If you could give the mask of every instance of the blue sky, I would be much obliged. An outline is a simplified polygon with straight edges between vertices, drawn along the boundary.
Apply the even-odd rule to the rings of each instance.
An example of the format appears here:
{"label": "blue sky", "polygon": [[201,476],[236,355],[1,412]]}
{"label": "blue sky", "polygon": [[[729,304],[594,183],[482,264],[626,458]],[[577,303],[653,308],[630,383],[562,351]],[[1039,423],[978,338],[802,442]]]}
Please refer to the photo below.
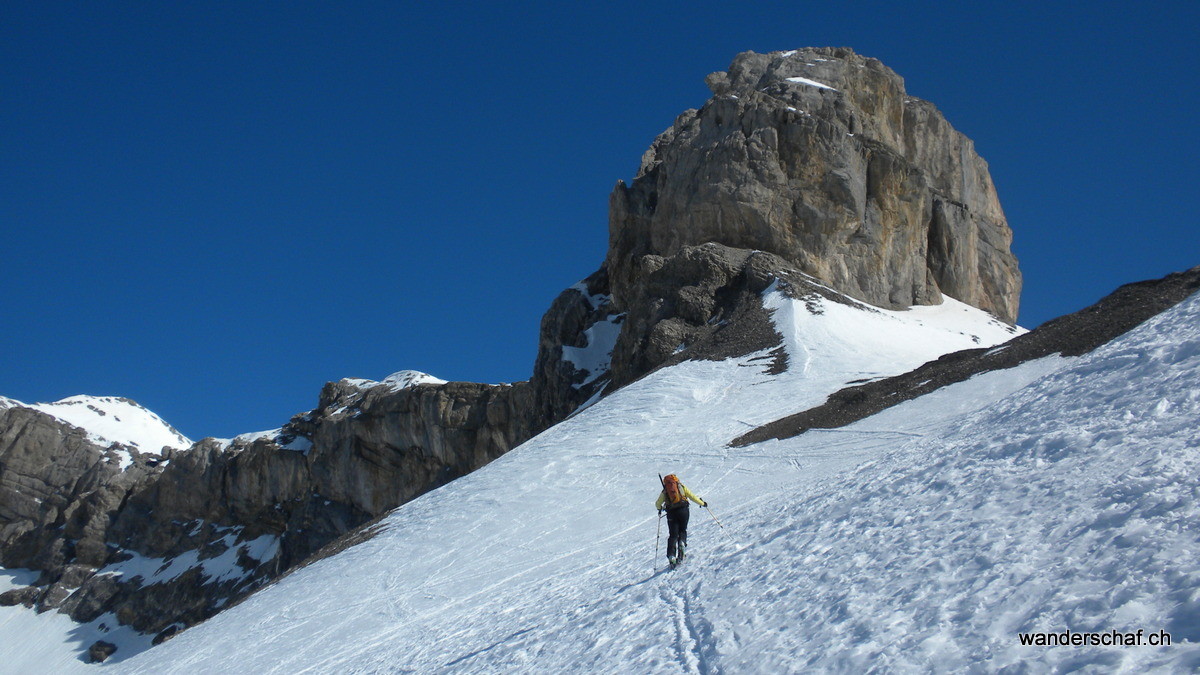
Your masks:
{"label": "blue sky", "polygon": [[347,376],[378,379],[400,369],[418,369],[448,379],[500,382],[527,379],[535,356],[538,320],[557,293],[598,267],[607,243],[607,197],[617,179],[630,179],[646,146],[680,111],[706,101],[705,74],[725,68],[737,52],[843,45],[881,60],[905,77],[909,93],[933,101],[990,163],[1025,277],[1020,323],[1030,326],[1083,307],[1120,285],[1200,264],[1197,51],[1200,3],[809,3],[524,3],[312,3],[107,3],[13,1],[0,4],[0,224],[4,292],[0,296],[0,394],[33,403],[82,393],[129,396],[157,412],[193,439],[271,428],[314,406],[322,383]]}

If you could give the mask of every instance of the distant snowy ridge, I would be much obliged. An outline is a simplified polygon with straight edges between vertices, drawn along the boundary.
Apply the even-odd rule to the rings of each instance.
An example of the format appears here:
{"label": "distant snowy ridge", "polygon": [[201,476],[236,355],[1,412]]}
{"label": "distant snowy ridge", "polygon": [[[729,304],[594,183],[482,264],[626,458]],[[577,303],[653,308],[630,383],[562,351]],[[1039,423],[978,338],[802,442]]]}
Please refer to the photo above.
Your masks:
{"label": "distant snowy ridge", "polygon": [[[448,382],[423,372],[412,370],[403,370],[392,374],[381,381],[358,378],[344,378],[338,382],[360,392],[382,388],[392,392],[397,392],[421,385],[440,385]],[[215,439],[229,449],[244,447],[260,440],[267,440],[278,445],[281,449],[301,452],[307,454],[313,447],[312,441],[306,437],[292,433],[283,427],[262,431],[241,434],[231,439]],[[364,394],[357,392],[351,400],[334,414],[354,409]]]}
{"label": "distant snowy ridge", "polygon": [[[47,414],[66,424],[84,430],[90,442],[105,447],[115,444],[137,450],[140,454],[160,455],[164,447],[182,451],[192,446],[192,442],[157,415],[134,401],[123,397],[78,395],[50,403],[25,404],[9,398],[0,399],[0,409],[20,406]],[[122,468],[132,462],[129,453],[125,451],[122,455]]]}
{"label": "distant snowy ridge", "polygon": [[232,439],[213,439],[224,445],[227,449],[235,447],[242,447],[264,439],[276,444],[282,449],[306,453],[312,449],[312,441],[302,436],[284,433],[283,427],[270,430],[240,434]]}
{"label": "distant snowy ridge", "polygon": [[361,389],[368,389],[380,386],[386,386],[393,391],[397,391],[422,384],[446,384],[447,381],[423,372],[412,370],[403,370],[392,374],[380,381],[358,378],[343,378],[342,382],[346,383]]}

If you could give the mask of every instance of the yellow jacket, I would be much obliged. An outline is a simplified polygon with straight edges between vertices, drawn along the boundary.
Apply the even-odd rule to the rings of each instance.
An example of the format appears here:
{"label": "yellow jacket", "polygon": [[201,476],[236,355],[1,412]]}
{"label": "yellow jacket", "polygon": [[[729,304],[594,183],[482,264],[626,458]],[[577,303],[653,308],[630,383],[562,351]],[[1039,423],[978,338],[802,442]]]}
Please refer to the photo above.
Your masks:
{"label": "yellow jacket", "polygon": [[[689,490],[681,481],[679,485],[681,493],[685,499],[679,503],[686,504],[687,498],[702,506],[706,506],[705,502]],[[661,491],[655,503],[656,509],[661,510],[666,502],[667,497],[665,491]]]}

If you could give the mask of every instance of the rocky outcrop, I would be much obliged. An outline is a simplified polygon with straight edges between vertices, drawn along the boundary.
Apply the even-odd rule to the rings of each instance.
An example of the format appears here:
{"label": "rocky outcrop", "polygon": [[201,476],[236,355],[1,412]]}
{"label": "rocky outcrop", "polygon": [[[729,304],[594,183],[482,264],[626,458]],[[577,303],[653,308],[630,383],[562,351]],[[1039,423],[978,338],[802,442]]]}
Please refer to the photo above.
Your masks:
{"label": "rocky outcrop", "polygon": [[603,267],[584,280],[561,293],[543,316],[540,327],[538,354],[530,382],[533,409],[529,412],[542,428],[563,419],[581,405],[605,390],[610,380],[611,356],[618,334],[624,331],[625,314],[613,306],[607,269]]}
{"label": "rocky outcrop", "polygon": [[[141,454],[115,444],[105,447],[94,444],[85,432],[44,413],[20,405],[0,410],[0,565],[13,568],[30,568],[44,571],[40,592],[31,599],[47,607],[54,606],[82,583],[89,571],[105,564],[113,551],[107,535],[113,519],[131,492],[148,477],[158,474],[163,456]],[[122,468],[121,453],[132,453],[132,464]]]}
{"label": "rocky outcrop", "polygon": [[117,645],[103,641],[97,641],[89,647],[89,660],[93,663],[101,663],[117,651]]}
{"label": "rocky outcrop", "polygon": [[[701,246],[685,247],[668,257],[649,254],[638,259],[639,267],[627,292],[627,328],[622,332],[612,355],[612,378],[615,386],[622,386],[660,367],[691,358],[722,359],[778,347],[781,341],[762,305],[761,293],[777,280],[794,272],[787,263],[775,255],[709,243]],[[776,367],[783,368],[786,361],[781,360]]]}
{"label": "rocky outcrop", "polygon": [[610,244],[607,261],[615,304],[621,308],[633,300],[645,255],[669,256],[687,246],[715,242],[734,248],[772,252],[845,294],[878,306],[893,308],[939,303],[943,292],[1012,323],[1017,314],[1021,277],[1010,248],[1011,236],[986,165],[967,138],[952,128],[931,104],[906,94],[901,78],[877,60],[860,56],[848,49],[807,49],[789,52],[739,54],[728,70],[707,77],[714,95],[700,110],[687,110],[651,144],[631,185],[619,182],[610,199]]}

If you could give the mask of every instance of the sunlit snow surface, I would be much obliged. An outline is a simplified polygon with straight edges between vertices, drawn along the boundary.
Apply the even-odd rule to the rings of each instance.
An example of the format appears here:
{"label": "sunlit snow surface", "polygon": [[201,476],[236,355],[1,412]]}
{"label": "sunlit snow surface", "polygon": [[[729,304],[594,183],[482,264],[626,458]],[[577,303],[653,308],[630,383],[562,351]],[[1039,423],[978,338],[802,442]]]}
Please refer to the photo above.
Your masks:
{"label": "sunlit snow surface", "polygon": [[[964,347],[995,344],[978,312],[943,322],[956,305],[909,312],[864,313],[822,302],[820,315],[773,294],[769,299],[791,356],[791,368],[781,376],[764,375],[765,353],[727,362],[689,362],[646,376],[474,473],[395,510],[376,538],[306,568],[174,639],[116,666],[138,672],[744,672],[990,670],[1005,668],[1191,669],[1200,658],[1193,641],[1200,639],[1200,563],[1196,559],[1200,465],[1200,301],[1190,300],[1090,355],[1069,359],[1053,356],[1006,371],[984,374],[843,428],[732,450],[724,444],[754,426],[815,404],[844,383],[904,371],[927,359],[906,349],[939,351],[960,331]],[[679,570],[665,573],[655,551],[657,474],[670,471],[711,503],[725,530],[701,509],[692,509],[690,560]],[[1169,648],[1021,648],[1017,631],[1064,630],[1170,630],[1177,644]]]}
{"label": "sunlit snow surface", "polygon": [[[114,616],[106,615],[88,624],[78,624],[67,616],[56,612],[38,613],[20,606],[12,607],[0,607],[0,673],[59,673],[89,670],[85,662],[88,647],[98,640],[103,640],[119,646],[118,650],[105,665],[112,666],[124,659],[150,647],[152,637],[139,634],[130,627],[120,626]],[[0,593],[34,583],[38,574],[27,570],[9,570],[0,568]]]}
{"label": "sunlit snow surface", "polygon": [[789,82],[797,83],[833,91],[838,91],[838,90],[826,84],[817,81],[802,77],[790,77],[785,79]]}
{"label": "sunlit snow surface", "polygon": [[360,389],[370,389],[380,386],[385,386],[394,391],[399,391],[403,389],[421,384],[445,384],[446,381],[423,372],[411,370],[404,370],[392,374],[381,382],[362,378],[344,378],[341,382],[349,384]]}
{"label": "sunlit snow surface", "polygon": [[[164,447],[182,450],[190,447],[193,443],[177,431],[156,414],[133,401],[122,397],[80,395],[67,398],[51,403],[26,404],[7,398],[0,399],[0,409],[16,406],[26,407],[49,415],[69,425],[81,428],[86,432],[90,442],[105,447],[115,443],[135,449],[142,454],[159,455]],[[128,451],[117,451],[121,458],[121,467],[125,468],[133,461]]]}

